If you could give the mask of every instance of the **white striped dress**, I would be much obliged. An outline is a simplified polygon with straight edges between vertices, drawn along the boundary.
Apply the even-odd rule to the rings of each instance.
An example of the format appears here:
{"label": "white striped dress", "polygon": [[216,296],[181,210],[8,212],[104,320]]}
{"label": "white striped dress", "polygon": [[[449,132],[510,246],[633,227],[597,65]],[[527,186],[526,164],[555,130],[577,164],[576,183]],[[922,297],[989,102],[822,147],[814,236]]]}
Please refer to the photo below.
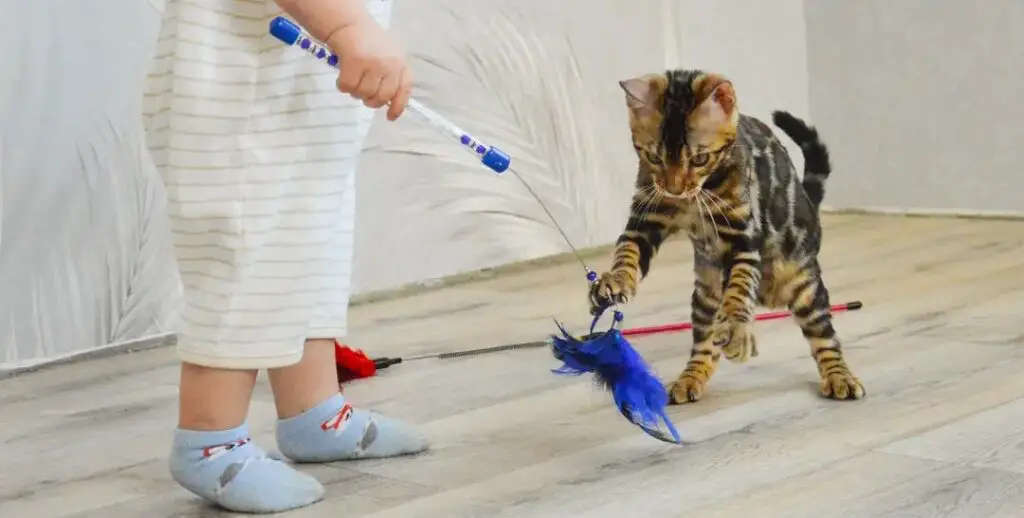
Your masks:
{"label": "white striped dress", "polygon": [[[168,190],[169,216],[184,289],[184,303],[178,349],[182,361],[210,367],[245,369],[283,367],[301,360],[304,339],[342,337],[345,333],[353,245],[355,165],[374,113],[335,89],[336,72],[298,50],[289,48],[267,35],[268,21],[281,13],[272,0],[167,0],[162,29],[147,86],[146,113],[149,146]],[[386,25],[390,17],[391,0],[366,0],[374,18]]]}

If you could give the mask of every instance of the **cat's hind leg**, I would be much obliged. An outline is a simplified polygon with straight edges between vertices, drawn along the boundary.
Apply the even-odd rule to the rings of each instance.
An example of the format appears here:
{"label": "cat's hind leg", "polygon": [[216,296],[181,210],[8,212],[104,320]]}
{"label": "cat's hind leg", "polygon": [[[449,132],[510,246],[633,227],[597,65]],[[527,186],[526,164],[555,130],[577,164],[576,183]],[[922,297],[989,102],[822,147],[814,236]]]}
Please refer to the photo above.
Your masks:
{"label": "cat's hind leg", "polygon": [[789,286],[792,286],[790,308],[796,321],[809,343],[811,354],[816,363],[820,377],[820,391],[822,396],[832,399],[843,400],[855,400],[863,398],[866,392],[862,383],[851,371],[843,355],[841,343],[834,330],[830,308],[829,293],[815,268],[806,270],[795,276]]}
{"label": "cat's hind leg", "polygon": [[693,342],[687,366],[677,379],[668,386],[670,403],[677,404],[696,402],[701,398],[711,377],[714,373],[721,355],[719,347],[714,344],[712,338],[713,319],[721,300],[721,271],[713,267],[697,268],[695,285],[691,299],[692,338]]}

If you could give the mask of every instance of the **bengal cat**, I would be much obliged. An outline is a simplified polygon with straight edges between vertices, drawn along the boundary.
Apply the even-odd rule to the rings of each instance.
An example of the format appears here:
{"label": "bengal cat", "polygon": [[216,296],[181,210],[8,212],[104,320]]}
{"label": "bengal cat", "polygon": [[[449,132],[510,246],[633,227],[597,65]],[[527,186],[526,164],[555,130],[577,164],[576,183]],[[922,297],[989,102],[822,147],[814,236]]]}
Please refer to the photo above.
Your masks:
{"label": "bengal cat", "polygon": [[589,293],[592,312],[614,303],[625,303],[635,295],[663,241],[683,230],[688,234],[694,249],[695,285],[691,300],[693,345],[687,367],[667,389],[673,404],[699,401],[722,355],[739,364],[759,354],[752,325],[755,306],[789,307],[808,342],[821,379],[820,394],[831,399],[861,399],[866,390],[848,366],[831,320],[829,297],[817,257],[823,237],[818,212],[830,168],[828,152],[815,129],[787,112],[774,111],[772,121],[801,147],[807,165],[801,182],[785,149],[767,124],[739,112],[733,84],[723,76],[698,70],[673,70],[622,81],[639,168],[628,222],[618,241],[611,270],[602,275]]}

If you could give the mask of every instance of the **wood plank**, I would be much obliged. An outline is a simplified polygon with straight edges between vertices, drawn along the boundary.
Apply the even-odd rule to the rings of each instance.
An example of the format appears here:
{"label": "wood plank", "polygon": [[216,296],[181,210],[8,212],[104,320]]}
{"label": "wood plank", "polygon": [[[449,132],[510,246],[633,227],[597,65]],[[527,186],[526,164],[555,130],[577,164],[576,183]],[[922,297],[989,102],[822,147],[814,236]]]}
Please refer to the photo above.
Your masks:
{"label": "wood plank", "polygon": [[822,470],[792,479],[724,503],[692,510],[693,514],[705,518],[721,518],[751,515],[768,518],[845,518],[853,516],[904,518],[941,517],[956,518],[1018,518],[1024,506],[1024,476],[1003,471],[945,464],[907,457],[877,453],[868,453]]}
{"label": "wood plank", "polygon": [[987,409],[927,431],[892,443],[882,447],[878,451],[985,468],[996,468],[1024,475],[1024,418],[1024,399],[1016,399],[995,407]]}

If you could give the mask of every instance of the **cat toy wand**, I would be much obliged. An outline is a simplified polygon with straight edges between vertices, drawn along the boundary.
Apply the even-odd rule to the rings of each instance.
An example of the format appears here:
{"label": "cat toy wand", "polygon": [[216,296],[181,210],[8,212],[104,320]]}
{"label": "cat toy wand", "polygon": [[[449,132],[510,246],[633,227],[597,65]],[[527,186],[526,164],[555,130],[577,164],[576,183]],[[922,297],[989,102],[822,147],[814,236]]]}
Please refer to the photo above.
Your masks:
{"label": "cat toy wand", "polygon": [[[372,359],[375,369],[380,370],[395,365],[411,361],[427,359],[455,359],[484,354],[553,346],[553,340],[550,338],[545,340],[532,341],[480,348],[440,353],[423,354],[403,357],[381,357]],[[690,330],[693,326],[692,322],[681,322],[668,324],[622,329],[621,334],[625,337],[637,337]],[[766,321],[792,317],[792,311],[775,311],[757,314],[753,317],[755,321]],[[860,300],[833,305],[829,308],[831,313],[860,310],[864,305]],[[588,335],[581,338],[586,339],[593,337]]]}
{"label": "cat toy wand", "polygon": [[[604,310],[594,315],[588,335],[581,340],[573,336],[559,323],[560,336],[552,335],[551,344],[555,357],[564,363],[552,372],[562,375],[580,375],[591,372],[598,383],[610,392],[619,411],[625,418],[651,436],[663,441],[678,444],[682,442],[677,430],[665,412],[668,399],[662,384],[637,352],[628,342],[619,329],[624,316],[617,306],[613,305],[613,320],[608,330],[600,334],[593,332]],[[452,137],[464,148],[473,152],[485,167],[499,174],[508,171],[521,183],[544,211],[583,267],[588,283],[595,284],[598,279],[597,274],[589,268],[567,235],[539,196],[515,170],[510,168],[511,158],[499,149],[485,144],[416,100],[409,99],[407,107],[423,121],[440,133]],[[270,22],[269,33],[288,46],[296,46],[332,67],[338,68],[340,58],[287,18],[277,17]],[[662,432],[659,424],[663,422],[669,433]]]}

